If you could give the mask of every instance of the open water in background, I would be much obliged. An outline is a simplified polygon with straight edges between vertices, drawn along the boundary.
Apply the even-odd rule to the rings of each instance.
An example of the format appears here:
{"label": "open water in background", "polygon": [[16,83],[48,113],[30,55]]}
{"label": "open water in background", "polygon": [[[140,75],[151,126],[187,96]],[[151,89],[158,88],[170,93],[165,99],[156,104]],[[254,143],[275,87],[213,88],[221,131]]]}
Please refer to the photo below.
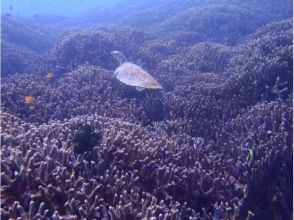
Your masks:
{"label": "open water in background", "polygon": [[9,13],[13,15],[24,16],[31,17],[37,14],[45,14],[63,16],[74,16],[95,8],[102,8],[112,6],[120,0],[2,0],[1,3],[1,13]]}

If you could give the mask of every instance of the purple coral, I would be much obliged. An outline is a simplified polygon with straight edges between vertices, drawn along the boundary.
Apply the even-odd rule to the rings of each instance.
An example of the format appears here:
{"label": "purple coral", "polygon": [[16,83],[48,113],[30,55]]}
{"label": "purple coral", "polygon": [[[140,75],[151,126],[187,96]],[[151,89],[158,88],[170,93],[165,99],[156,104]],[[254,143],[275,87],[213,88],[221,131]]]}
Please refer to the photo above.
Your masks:
{"label": "purple coral", "polygon": [[[206,33],[188,32],[163,36],[131,28],[101,28],[75,32],[65,36],[45,59],[46,64],[37,66],[54,70],[54,79],[46,79],[45,71],[38,74],[18,68],[19,74],[3,76],[1,87],[1,218],[6,219],[99,219],[109,220],[124,219],[267,219],[274,218],[289,219],[293,212],[292,189],[293,156],[292,147],[293,130],[292,105],[292,25],[289,19],[263,27],[236,46],[230,47],[220,44],[224,39],[223,35],[216,36],[218,43],[204,42]],[[151,91],[138,92],[116,80],[112,72],[117,65],[109,53],[115,48],[124,52],[130,60],[137,62],[158,79],[164,88],[165,92]],[[87,151],[75,154],[73,141],[80,124],[91,127],[94,132],[101,131],[99,144],[95,142]],[[34,96],[35,100],[33,107],[23,102],[26,95]],[[22,56],[20,60],[26,69],[30,66]],[[234,24],[228,23],[228,27],[234,28]],[[223,8],[214,6],[211,10]],[[11,68],[5,63],[6,69]],[[234,31],[230,37],[234,38]]]}

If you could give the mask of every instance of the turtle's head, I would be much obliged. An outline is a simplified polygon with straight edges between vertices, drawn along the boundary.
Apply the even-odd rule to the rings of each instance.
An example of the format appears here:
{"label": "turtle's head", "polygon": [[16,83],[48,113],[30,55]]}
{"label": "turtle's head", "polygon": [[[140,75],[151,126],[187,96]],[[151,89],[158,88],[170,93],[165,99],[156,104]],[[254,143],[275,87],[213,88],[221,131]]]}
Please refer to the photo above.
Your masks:
{"label": "turtle's head", "polygon": [[111,54],[120,64],[120,65],[125,62],[127,61],[125,56],[120,52],[116,50],[112,51],[111,50]]}

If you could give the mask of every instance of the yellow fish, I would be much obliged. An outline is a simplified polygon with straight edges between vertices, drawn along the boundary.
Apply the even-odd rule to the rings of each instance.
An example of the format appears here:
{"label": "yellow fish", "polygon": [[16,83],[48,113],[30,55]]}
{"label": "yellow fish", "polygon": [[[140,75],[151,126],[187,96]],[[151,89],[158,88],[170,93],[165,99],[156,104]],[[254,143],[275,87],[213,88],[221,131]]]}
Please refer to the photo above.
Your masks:
{"label": "yellow fish", "polygon": [[36,99],[32,96],[25,96],[25,99],[24,100],[26,104],[33,104],[35,100]]}
{"label": "yellow fish", "polygon": [[251,149],[249,149],[249,152],[247,158],[248,161],[252,161],[254,158],[253,150]]}
{"label": "yellow fish", "polygon": [[51,79],[54,78],[55,74],[52,72],[48,72],[47,76],[46,77],[47,79]]}

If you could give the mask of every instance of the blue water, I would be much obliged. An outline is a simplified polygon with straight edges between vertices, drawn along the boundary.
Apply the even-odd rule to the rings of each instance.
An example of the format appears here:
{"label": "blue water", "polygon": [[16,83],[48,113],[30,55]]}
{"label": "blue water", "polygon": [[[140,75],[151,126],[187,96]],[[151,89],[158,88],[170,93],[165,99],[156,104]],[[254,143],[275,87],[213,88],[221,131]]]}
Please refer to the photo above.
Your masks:
{"label": "blue water", "polygon": [[24,16],[30,17],[36,14],[46,14],[68,16],[74,16],[96,8],[102,8],[111,6],[120,1],[118,0],[56,0],[3,0],[1,6],[1,13],[8,13],[13,15]]}

